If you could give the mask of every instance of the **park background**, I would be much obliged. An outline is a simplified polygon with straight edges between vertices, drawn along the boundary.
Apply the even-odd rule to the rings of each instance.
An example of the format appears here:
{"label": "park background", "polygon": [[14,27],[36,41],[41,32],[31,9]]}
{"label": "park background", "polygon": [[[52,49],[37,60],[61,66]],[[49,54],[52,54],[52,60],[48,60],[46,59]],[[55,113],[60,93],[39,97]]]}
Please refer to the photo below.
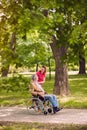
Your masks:
{"label": "park background", "polygon": [[87,108],[87,73],[86,75],[87,69],[87,11],[86,0],[73,1],[49,0],[51,1],[45,0],[25,0],[27,1],[21,0],[8,0],[10,1],[1,0],[0,3],[0,106],[13,106],[17,105],[21,106],[25,106],[25,102],[28,97],[31,96],[29,92],[29,84],[31,77],[31,75],[35,73],[42,65],[46,65],[47,69],[47,74],[46,81],[44,85],[45,90],[58,96],[61,105],[65,108]]}

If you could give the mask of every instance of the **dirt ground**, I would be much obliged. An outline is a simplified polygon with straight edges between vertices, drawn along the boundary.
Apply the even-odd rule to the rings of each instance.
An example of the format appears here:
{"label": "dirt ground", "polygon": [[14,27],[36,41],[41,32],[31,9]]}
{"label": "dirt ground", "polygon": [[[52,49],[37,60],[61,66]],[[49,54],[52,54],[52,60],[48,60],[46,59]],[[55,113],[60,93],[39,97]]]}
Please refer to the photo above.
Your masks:
{"label": "dirt ground", "polygon": [[87,109],[63,109],[55,114],[46,114],[48,115],[41,114],[37,115],[35,114],[33,115],[29,114],[26,107],[0,107],[0,121],[1,121],[5,122],[3,121],[16,122],[30,122],[31,124],[31,122],[35,123],[33,122],[44,123],[53,123],[62,124],[60,123],[65,124],[80,124],[84,125],[87,124]]}

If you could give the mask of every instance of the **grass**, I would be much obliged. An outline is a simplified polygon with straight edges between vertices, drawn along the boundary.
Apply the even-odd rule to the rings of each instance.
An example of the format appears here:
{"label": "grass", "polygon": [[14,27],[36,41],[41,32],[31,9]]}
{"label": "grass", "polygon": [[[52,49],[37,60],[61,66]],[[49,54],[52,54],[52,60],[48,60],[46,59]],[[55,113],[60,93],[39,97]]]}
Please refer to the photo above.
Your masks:
{"label": "grass", "polygon": [[[87,75],[69,75],[69,86],[70,86],[70,92],[72,93],[69,96],[60,97],[59,95],[58,98],[61,106],[63,106],[64,108],[87,108]],[[3,89],[0,91],[0,106],[15,106],[15,105],[22,105],[23,106],[27,105],[25,104],[27,98],[30,96],[30,94],[27,88],[28,88],[28,83],[29,83],[29,77],[26,77],[26,78],[23,77],[22,78],[16,79],[15,78],[11,79],[11,81],[8,80],[6,79],[6,86],[9,81],[9,83],[10,85],[8,85],[14,88],[16,86],[16,91],[13,91],[13,88],[12,91],[7,91],[6,88],[5,89]],[[48,78],[46,79],[46,82],[45,81],[44,88],[48,93],[53,93],[54,77],[53,75],[51,80],[48,80]],[[25,78],[26,79],[26,85],[24,85]],[[18,86],[18,91],[17,91],[17,85],[20,85],[21,87]],[[12,86],[11,86],[11,83],[10,82],[12,82]],[[21,82],[21,85],[18,83]],[[13,81],[15,82],[13,85]],[[16,78],[18,78],[17,76]],[[21,86],[23,84],[23,86]],[[14,80],[13,80],[14,79]],[[4,81],[5,82],[5,81]],[[5,83],[4,83],[5,84]],[[14,89],[15,90],[15,89]]]}
{"label": "grass", "polygon": [[5,122],[1,122],[0,125],[0,130],[87,130],[87,125],[82,125],[68,124],[49,124],[35,123],[15,123]]}

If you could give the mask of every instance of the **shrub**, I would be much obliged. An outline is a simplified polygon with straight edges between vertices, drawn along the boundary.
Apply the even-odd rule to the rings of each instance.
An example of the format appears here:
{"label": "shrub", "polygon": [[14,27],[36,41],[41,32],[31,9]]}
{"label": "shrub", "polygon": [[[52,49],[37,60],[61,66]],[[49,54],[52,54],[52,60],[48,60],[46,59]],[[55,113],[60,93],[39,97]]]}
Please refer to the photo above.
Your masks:
{"label": "shrub", "polygon": [[28,77],[24,77],[23,75],[16,75],[18,76],[9,77],[1,78],[0,81],[0,90],[6,90],[7,92],[10,91],[27,91],[28,89],[28,87],[30,80]]}

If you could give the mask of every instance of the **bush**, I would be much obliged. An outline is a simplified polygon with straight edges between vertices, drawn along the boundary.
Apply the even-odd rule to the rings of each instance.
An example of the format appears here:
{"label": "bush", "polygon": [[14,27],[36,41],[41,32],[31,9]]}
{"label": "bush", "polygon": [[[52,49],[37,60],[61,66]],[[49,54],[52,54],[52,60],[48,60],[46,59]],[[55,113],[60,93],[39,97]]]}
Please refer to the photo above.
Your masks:
{"label": "bush", "polygon": [[9,77],[1,78],[0,81],[0,90],[6,90],[7,92],[10,91],[27,91],[29,88],[28,87],[30,80],[28,77],[24,77],[23,75],[16,75],[18,76]]}

